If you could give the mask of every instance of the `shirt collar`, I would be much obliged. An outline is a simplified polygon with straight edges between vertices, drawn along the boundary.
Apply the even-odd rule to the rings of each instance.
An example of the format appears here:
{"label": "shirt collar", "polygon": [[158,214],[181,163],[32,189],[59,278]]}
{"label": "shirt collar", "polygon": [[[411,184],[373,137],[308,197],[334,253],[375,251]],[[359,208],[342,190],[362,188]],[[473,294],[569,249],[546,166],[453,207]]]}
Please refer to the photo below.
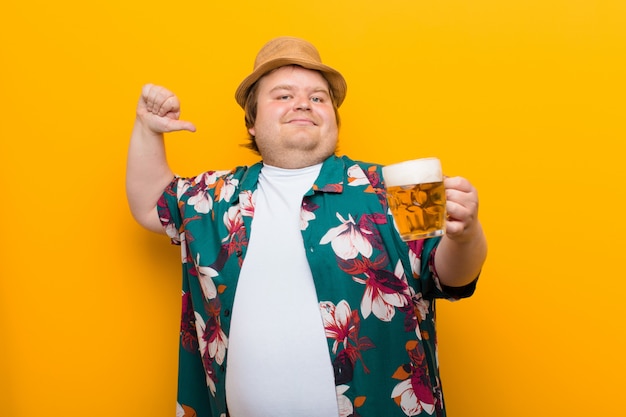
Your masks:
{"label": "shirt collar", "polygon": [[258,162],[248,168],[245,173],[241,180],[240,184],[241,190],[245,190],[254,191],[257,187],[259,175],[263,166],[263,162]]}
{"label": "shirt collar", "polygon": [[[321,192],[342,193],[345,180],[346,165],[344,160],[333,154],[323,162],[320,172],[311,189],[306,195],[310,195],[317,191]],[[241,180],[241,189],[244,190],[254,191],[257,187],[258,179],[260,172],[263,166],[263,162],[258,162],[249,167],[247,171]]]}
{"label": "shirt collar", "polygon": [[344,185],[345,179],[346,168],[344,160],[333,154],[324,161],[319,175],[312,188],[311,193],[317,191],[321,192],[342,193]]}

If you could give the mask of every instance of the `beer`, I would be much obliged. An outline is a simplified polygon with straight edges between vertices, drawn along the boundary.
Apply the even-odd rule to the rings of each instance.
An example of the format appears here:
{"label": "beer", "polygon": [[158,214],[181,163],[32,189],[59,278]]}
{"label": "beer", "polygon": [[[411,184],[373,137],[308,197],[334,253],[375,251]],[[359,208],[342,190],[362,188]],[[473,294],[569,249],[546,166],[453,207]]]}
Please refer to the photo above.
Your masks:
{"label": "beer", "polygon": [[417,160],[408,161],[384,167],[383,172],[389,205],[400,234],[403,240],[407,241],[442,235],[445,233],[445,221],[446,217],[445,208],[445,191],[443,183],[443,177],[439,160],[435,158],[426,158]]}

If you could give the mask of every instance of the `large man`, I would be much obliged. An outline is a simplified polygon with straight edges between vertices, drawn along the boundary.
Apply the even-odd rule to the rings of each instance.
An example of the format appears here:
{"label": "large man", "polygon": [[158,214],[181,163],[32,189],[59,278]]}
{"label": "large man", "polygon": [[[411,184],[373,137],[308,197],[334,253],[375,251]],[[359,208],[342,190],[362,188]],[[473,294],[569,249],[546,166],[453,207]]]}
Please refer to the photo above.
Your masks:
{"label": "large man", "polygon": [[253,72],[239,86],[235,98],[245,111],[252,149],[259,152],[263,161],[249,167],[238,167],[228,171],[208,171],[191,178],[176,178],[167,164],[163,141],[164,132],[196,129],[192,123],[180,120],[180,106],[176,96],[161,86],[147,85],[143,88],[129,150],[127,174],[127,194],[133,217],[147,229],[168,234],[182,248],[183,290],[177,415],[252,417],[303,416],[325,417],[348,416],[381,417],[428,415],[446,416],[438,366],[434,316],[436,298],[458,299],[472,294],[486,255],[486,241],[477,216],[478,200],[476,191],[466,179],[455,177],[445,179],[448,217],[445,236],[406,243],[401,240],[388,210],[380,165],[361,162],[334,155],[338,138],[338,108],[346,96],[346,83],[340,73],[324,64],[314,46],[301,39],[285,37],[270,41],[258,53]]}

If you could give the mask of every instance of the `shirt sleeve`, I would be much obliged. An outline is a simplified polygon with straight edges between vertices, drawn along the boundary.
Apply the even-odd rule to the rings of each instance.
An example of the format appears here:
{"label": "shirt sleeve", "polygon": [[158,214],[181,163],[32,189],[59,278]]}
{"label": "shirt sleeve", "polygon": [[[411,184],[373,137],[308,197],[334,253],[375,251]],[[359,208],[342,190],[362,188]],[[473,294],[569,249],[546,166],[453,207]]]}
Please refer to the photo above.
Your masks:
{"label": "shirt sleeve", "polygon": [[454,301],[469,297],[475,292],[476,287],[479,275],[471,283],[458,287],[454,287],[441,284],[434,262],[440,238],[425,239],[422,249],[421,258],[424,261],[421,266],[421,275],[422,279],[427,279],[435,285],[426,285],[426,289],[429,287],[433,289],[435,298],[442,298]]}
{"label": "shirt sleeve", "polygon": [[182,220],[179,202],[178,192],[182,187],[185,180],[176,176],[165,189],[162,194],[157,204],[157,209],[159,218],[167,234],[170,238],[172,244],[179,245],[181,244],[181,238],[180,234],[182,230]]}

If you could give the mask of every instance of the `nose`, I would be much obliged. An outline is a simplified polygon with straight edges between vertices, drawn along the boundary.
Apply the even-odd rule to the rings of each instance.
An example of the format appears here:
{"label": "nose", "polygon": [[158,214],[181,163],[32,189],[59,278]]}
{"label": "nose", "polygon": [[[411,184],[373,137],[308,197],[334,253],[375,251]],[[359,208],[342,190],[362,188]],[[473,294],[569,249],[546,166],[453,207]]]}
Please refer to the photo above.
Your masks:
{"label": "nose", "polygon": [[294,102],[294,109],[297,110],[310,110],[311,108],[311,104],[308,98],[309,97],[298,96]]}

